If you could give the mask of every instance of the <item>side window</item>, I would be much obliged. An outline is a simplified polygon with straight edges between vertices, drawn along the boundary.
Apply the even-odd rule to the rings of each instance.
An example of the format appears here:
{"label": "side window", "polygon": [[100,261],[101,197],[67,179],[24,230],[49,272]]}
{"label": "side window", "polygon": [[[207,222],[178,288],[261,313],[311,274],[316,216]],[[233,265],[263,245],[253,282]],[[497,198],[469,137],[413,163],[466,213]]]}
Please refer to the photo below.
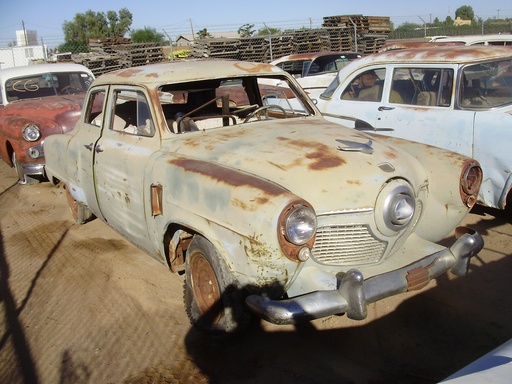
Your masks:
{"label": "side window", "polygon": [[393,73],[390,102],[395,103],[410,105],[439,106],[450,106],[453,83],[453,70],[440,68],[396,68]]}
{"label": "side window", "polygon": [[111,119],[110,129],[117,131],[139,136],[145,136],[149,137],[153,136],[155,132],[154,123],[151,114],[148,102],[143,92],[131,90],[117,90],[113,92],[114,104],[114,110]]}
{"label": "side window", "polygon": [[343,92],[341,97],[345,100],[370,101],[377,102],[381,101],[386,71],[383,67],[379,69],[371,70],[364,72],[356,77]]}
{"label": "side window", "polygon": [[103,112],[105,99],[105,91],[102,87],[101,89],[94,90],[89,93],[89,97],[87,102],[85,118],[85,122],[92,125],[99,127],[103,127]]}

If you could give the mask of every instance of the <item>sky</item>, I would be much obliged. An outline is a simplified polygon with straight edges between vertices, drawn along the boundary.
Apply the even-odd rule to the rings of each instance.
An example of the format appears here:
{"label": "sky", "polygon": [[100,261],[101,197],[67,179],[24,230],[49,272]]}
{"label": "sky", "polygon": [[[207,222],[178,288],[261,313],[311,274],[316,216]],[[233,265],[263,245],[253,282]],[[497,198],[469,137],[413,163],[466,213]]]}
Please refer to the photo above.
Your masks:
{"label": "sky", "polygon": [[419,23],[434,21],[436,17],[443,22],[449,16],[455,19],[455,10],[464,5],[471,6],[476,16],[486,19],[491,18],[512,18],[512,0],[464,0],[460,1],[444,0],[417,1],[411,0],[369,0],[359,1],[321,0],[299,0],[289,1],[264,0],[244,2],[221,0],[166,1],[156,0],[93,0],[81,1],[57,0],[0,0],[0,47],[5,46],[16,39],[16,30],[36,30],[39,39],[43,39],[45,44],[59,44],[63,42],[62,24],[66,21],[72,21],[77,13],[83,13],[89,10],[96,12],[118,11],[125,7],[133,14],[132,29],[155,28],[157,32],[164,33],[174,40],[181,35],[195,33],[204,28],[213,33],[235,31],[244,24],[253,24],[255,31],[265,26],[283,29],[307,27],[319,28],[324,17],[355,14],[367,16],[389,16],[396,27],[404,22]]}

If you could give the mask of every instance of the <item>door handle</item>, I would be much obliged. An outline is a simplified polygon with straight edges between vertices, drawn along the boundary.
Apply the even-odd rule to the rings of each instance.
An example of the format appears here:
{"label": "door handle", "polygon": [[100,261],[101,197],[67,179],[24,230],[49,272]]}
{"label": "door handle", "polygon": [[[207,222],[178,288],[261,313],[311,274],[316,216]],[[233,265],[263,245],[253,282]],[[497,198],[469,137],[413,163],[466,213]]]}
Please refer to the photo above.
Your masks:
{"label": "door handle", "polygon": [[92,151],[93,145],[93,143],[89,143],[91,144],[84,145],[85,148],[91,151]]}
{"label": "door handle", "polygon": [[98,153],[105,151],[100,147],[102,146],[98,145],[95,147],[95,152]]}
{"label": "door handle", "polygon": [[396,108],[393,107],[381,106],[378,109],[378,111],[392,110]]}

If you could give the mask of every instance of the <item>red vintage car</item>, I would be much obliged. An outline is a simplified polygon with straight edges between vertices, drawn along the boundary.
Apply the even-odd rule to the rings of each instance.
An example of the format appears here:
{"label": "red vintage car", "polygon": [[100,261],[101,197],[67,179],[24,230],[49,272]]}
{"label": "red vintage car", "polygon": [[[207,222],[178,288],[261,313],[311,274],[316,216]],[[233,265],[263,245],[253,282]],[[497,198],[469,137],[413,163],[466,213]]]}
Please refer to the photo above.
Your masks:
{"label": "red vintage car", "polygon": [[85,93],[94,79],[92,72],[83,65],[68,63],[32,65],[0,70],[0,158],[16,169],[20,184],[32,184],[44,180],[44,159],[43,142],[48,135],[68,132],[73,128],[80,115]]}

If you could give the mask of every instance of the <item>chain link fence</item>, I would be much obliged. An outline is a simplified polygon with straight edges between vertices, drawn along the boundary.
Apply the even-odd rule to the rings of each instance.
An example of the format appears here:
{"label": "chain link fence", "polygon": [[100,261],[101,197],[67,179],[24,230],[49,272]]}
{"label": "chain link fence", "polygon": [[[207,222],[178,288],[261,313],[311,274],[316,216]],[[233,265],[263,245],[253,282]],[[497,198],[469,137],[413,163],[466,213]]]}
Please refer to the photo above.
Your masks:
{"label": "chain link fence", "polygon": [[209,38],[191,40],[188,47],[165,45],[154,43],[133,43],[127,38],[107,38],[90,40],[87,45],[65,45],[71,52],[52,53],[42,41],[40,45],[0,48],[0,68],[5,68],[30,64],[49,62],[75,62],[88,67],[97,76],[113,70],[134,67],[169,60],[176,60],[188,58],[222,58],[261,62],[269,62],[286,55],[322,51],[348,51],[369,54],[378,51],[388,40],[425,38],[435,35],[457,35],[510,32],[510,23],[486,26],[481,25],[438,28],[427,28],[403,31],[399,28],[391,32],[391,23],[389,17],[377,17],[357,15],[324,17],[322,28],[310,29],[304,28],[271,35],[241,38]]}

